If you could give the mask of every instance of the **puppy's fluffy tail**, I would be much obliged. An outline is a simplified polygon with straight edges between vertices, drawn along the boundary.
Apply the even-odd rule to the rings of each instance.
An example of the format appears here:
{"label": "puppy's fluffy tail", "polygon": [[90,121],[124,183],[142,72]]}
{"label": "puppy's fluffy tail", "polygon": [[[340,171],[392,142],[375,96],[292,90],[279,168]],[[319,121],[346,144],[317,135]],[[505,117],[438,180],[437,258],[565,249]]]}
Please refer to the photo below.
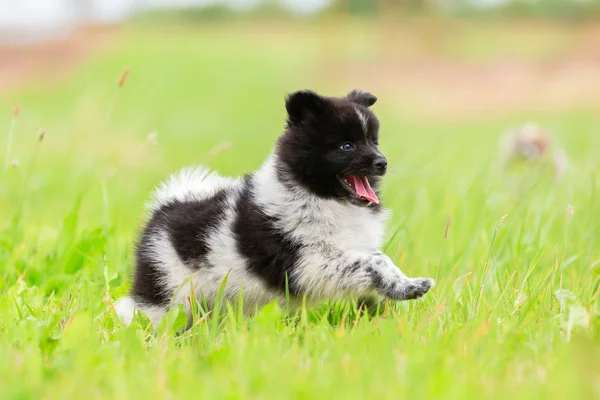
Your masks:
{"label": "puppy's fluffy tail", "polygon": [[228,177],[223,177],[216,173],[202,166],[186,167],[172,175],[158,187],[153,196],[153,201],[148,206],[148,211],[152,213],[161,207],[175,201],[199,201],[207,199],[213,196],[218,192],[233,185],[236,180]]}
{"label": "puppy's fluffy tail", "polygon": [[134,300],[130,297],[126,297],[119,300],[115,303],[115,310],[117,314],[126,326],[130,325],[134,316],[136,310],[136,306]]}

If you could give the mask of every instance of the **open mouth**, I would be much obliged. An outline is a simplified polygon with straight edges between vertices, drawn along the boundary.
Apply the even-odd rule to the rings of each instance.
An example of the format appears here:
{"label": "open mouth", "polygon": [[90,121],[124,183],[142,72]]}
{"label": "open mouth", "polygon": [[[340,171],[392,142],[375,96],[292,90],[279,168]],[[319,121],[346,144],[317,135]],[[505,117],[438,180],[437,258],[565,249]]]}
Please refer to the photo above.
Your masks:
{"label": "open mouth", "polygon": [[346,175],[338,178],[342,186],[355,197],[363,201],[370,203],[379,204],[379,200],[376,194],[371,187],[367,177],[363,176]]}

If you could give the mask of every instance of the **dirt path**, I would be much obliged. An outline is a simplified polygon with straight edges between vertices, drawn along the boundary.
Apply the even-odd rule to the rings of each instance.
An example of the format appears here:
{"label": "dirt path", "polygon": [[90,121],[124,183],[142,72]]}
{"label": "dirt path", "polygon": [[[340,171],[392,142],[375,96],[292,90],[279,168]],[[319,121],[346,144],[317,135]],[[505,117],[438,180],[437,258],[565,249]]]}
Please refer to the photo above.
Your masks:
{"label": "dirt path", "polygon": [[530,108],[553,110],[597,103],[600,108],[600,57],[588,54],[575,56],[558,61],[538,61],[500,60],[485,62],[462,62],[439,59],[412,62],[367,64],[358,66],[346,71],[341,79],[350,85],[361,77],[369,76],[370,89],[386,96],[397,100],[417,112],[436,115],[451,116],[492,112],[496,110],[511,111]]}
{"label": "dirt path", "polygon": [[89,26],[75,29],[73,33],[66,38],[54,41],[34,44],[18,45],[0,45],[0,92],[8,92],[17,88],[26,83],[37,82],[44,82],[58,78],[66,74],[88,55],[111,42],[115,38],[118,28],[105,26]]}

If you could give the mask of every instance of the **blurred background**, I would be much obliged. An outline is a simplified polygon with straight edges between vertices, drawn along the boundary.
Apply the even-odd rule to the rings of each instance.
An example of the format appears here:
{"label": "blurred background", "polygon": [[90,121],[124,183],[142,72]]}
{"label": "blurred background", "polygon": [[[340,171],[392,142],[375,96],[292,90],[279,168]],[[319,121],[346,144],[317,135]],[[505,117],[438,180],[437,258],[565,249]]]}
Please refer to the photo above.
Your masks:
{"label": "blurred background", "polygon": [[[380,98],[375,110],[382,121],[382,145],[395,164],[390,176],[391,184],[429,181],[431,191],[445,190],[445,185],[459,186],[491,172],[502,132],[531,120],[542,125],[565,148],[577,171],[595,167],[599,141],[600,67],[600,1],[587,0],[51,0],[0,0],[0,119],[0,132],[12,131],[5,162],[12,166],[0,193],[0,206],[29,215],[38,227],[65,214],[80,193],[87,197],[82,212],[94,221],[125,223],[128,233],[139,222],[141,206],[154,184],[172,170],[191,163],[206,163],[229,175],[256,169],[284,125],[284,95],[307,87],[329,95],[342,95],[354,88],[370,91]],[[41,131],[45,137],[42,145],[37,140]],[[2,147],[8,135],[1,133]]]}
{"label": "blurred background", "polygon": [[[178,40],[193,40],[192,35],[214,35],[214,42],[231,40],[257,47],[257,60],[266,45],[274,51],[281,45],[290,51],[310,53],[314,65],[304,73],[314,75],[307,85],[333,81],[343,87],[368,84],[370,90],[383,91],[421,112],[455,115],[470,112],[494,112],[525,107],[554,108],[595,101],[600,97],[600,24],[595,22],[600,14],[600,2],[592,0],[145,0],[0,0],[0,84],[4,93],[39,77],[69,72],[97,53],[124,40],[123,27],[144,26],[147,33],[167,37],[169,28],[185,26],[189,31],[189,39],[183,34]],[[148,47],[151,43],[140,43],[139,48]]]}

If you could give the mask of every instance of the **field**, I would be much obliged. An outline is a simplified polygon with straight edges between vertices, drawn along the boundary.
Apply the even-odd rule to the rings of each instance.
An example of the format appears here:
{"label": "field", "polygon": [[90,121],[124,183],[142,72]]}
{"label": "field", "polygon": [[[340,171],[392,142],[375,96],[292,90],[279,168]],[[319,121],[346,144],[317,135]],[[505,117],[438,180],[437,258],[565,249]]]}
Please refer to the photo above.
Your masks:
{"label": "field", "polygon": [[[568,59],[571,65],[586,65],[584,36],[599,30],[580,26],[468,24],[427,29],[417,25],[398,28],[354,21],[287,23],[270,21],[232,26],[209,23],[202,27],[136,24],[113,31],[88,54],[70,62],[64,54],[51,72],[41,67],[51,59],[39,59],[37,72],[5,87],[0,96],[0,144],[3,166],[0,194],[0,399],[140,398],[273,398],[596,398],[600,397],[600,193],[600,125],[598,77],[579,67],[577,79],[566,79],[568,67],[550,60]],[[375,110],[381,121],[381,145],[391,164],[382,199],[392,211],[385,250],[408,275],[436,277],[438,285],[420,301],[388,304],[378,315],[367,315],[354,304],[329,304],[291,316],[269,305],[252,318],[243,318],[228,304],[223,313],[199,314],[192,329],[178,336],[183,317],[174,310],[153,333],[148,321],[139,315],[127,329],[117,319],[111,307],[128,290],[132,265],[132,245],[144,216],[144,203],[156,183],[185,164],[206,163],[223,174],[242,174],[258,167],[284,126],[284,94],[305,87],[338,96],[357,86],[379,96]],[[500,133],[530,119],[548,128],[570,156],[571,167],[563,181],[554,182],[546,164],[505,172],[499,168],[497,144]],[[541,63],[551,64],[561,72],[532,84]],[[116,84],[126,67],[131,71],[121,88]],[[500,79],[507,67],[518,80]]]}

